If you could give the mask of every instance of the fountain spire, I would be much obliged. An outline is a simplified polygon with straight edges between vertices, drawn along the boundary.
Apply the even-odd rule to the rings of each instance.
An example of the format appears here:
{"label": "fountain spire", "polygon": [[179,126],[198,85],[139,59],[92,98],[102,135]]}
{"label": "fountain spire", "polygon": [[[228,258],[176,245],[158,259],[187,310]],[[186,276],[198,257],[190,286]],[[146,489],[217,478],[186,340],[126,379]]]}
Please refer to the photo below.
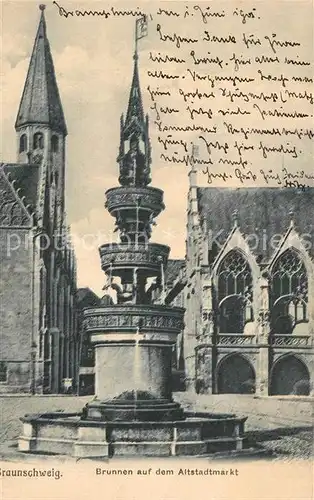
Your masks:
{"label": "fountain spire", "polygon": [[122,114],[120,120],[120,139],[119,154],[117,159],[120,171],[119,180],[120,185],[125,186],[147,186],[151,181],[150,175],[151,159],[151,149],[149,135],[149,124],[148,115],[144,116],[142,97],[139,77],[138,60],[138,40],[144,37],[147,29],[143,18],[136,20],[135,35],[135,46],[133,58],[134,62],[133,70],[133,74],[125,120]]}

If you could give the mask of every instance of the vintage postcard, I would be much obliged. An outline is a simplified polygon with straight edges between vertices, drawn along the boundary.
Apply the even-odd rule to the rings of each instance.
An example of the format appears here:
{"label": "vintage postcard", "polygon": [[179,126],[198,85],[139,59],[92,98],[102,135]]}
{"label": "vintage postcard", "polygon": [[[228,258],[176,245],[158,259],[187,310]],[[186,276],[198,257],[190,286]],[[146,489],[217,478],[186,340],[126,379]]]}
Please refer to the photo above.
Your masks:
{"label": "vintage postcard", "polygon": [[45,2],[9,0],[1,2],[1,34],[0,299],[0,482],[2,499],[88,499],[99,496],[109,499],[189,499],[312,500],[313,494],[314,311],[313,4],[310,0],[206,1],[53,1]]}

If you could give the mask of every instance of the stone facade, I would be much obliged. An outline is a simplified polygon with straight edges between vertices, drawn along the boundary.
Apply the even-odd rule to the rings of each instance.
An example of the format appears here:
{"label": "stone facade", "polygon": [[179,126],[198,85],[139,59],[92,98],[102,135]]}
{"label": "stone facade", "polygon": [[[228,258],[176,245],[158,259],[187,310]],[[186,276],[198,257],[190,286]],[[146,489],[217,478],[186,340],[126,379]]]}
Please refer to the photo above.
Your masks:
{"label": "stone facade", "polygon": [[70,243],[65,211],[65,144],[67,132],[53,66],[46,30],[43,8],[15,125],[17,140],[17,164],[2,163],[0,173],[0,223],[1,297],[0,320],[1,329],[0,368],[0,393],[25,392],[39,393],[46,392],[56,393],[73,389],[78,379],[78,342],[75,311],[76,291],[76,262]]}
{"label": "stone facade", "polygon": [[197,187],[197,174],[193,169],[190,173],[190,184],[188,204],[186,264],[184,354],[187,385],[200,393],[255,393],[259,395],[313,395],[314,350],[313,346],[314,324],[314,278],[313,245],[314,188],[302,193],[292,189],[262,188],[233,189],[201,188]]}

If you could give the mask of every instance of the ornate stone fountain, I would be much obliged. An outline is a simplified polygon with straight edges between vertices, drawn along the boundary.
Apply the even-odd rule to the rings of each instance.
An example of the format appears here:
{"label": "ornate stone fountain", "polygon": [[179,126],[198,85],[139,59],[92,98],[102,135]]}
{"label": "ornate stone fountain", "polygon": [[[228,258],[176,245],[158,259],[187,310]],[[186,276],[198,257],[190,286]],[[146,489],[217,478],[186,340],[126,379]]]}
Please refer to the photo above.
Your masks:
{"label": "ornate stone fountain", "polygon": [[149,186],[150,176],[151,154],[148,127],[148,117],[144,118],[138,72],[138,55],[134,54],[134,72],[126,118],[121,117],[120,145],[118,159],[120,173],[119,178],[120,186],[106,191],[106,208],[116,220],[116,228],[120,234],[120,242],[107,244],[100,247],[101,265],[107,276],[107,289],[115,290],[115,305],[85,310],[85,327],[95,347],[96,355],[95,391],[98,398],[87,407],[86,418],[94,420],[173,420],[183,417],[179,405],[171,401],[171,370],[172,348],[177,336],[183,327],[183,309],[153,304],[154,294],[163,294],[165,271],[170,250],[168,246],[150,242],[151,227],[155,219],[164,208],[162,190]]}
{"label": "ornate stone fountain", "polygon": [[[23,434],[19,440],[19,451],[69,454],[78,457],[109,457],[117,455],[151,455],[155,456],[202,455],[217,451],[242,449],[244,418],[238,418],[234,415],[216,415],[200,413],[187,413],[172,399],[171,376],[172,348],[179,333],[183,328],[184,309],[163,304],[164,280],[170,248],[164,245],[150,242],[151,228],[156,218],[164,208],[162,190],[150,186],[151,151],[148,126],[148,116],[144,117],[138,73],[138,57],[135,51],[133,78],[126,117],[121,117],[120,145],[118,158],[120,186],[106,191],[106,208],[116,220],[116,228],[120,235],[120,242],[106,244],[100,247],[101,265],[107,277],[106,289],[115,303],[85,310],[85,327],[95,347],[95,398],[78,414],[58,412],[38,415],[30,415],[23,418]],[[156,296],[160,299],[153,303]]]}

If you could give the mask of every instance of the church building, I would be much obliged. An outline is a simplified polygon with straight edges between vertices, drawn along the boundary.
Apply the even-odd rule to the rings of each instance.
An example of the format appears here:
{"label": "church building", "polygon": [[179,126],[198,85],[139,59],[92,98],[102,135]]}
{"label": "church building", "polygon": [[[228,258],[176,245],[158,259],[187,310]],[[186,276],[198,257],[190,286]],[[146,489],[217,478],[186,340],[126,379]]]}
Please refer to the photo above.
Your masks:
{"label": "church building", "polygon": [[[241,393],[262,395],[313,395],[314,351],[314,248],[314,188],[308,188],[304,191],[288,188],[229,188],[197,187],[197,173],[193,168],[189,174],[190,182],[188,198],[186,264],[184,296],[185,309],[184,354],[187,385],[200,393]],[[179,279],[176,288],[181,289]]]}
{"label": "church building", "polygon": [[17,163],[1,163],[0,176],[0,253],[1,265],[0,288],[0,393],[24,392],[39,393],[58,393],[75,387],[78,377],[78,346],[75,306],[76,288],[76,261],[70,241],[65,209],[65,159],[67,130],[58,88],[48,39],[44,14],[44,6],[40,6],[41,13],[39,25],[15,124],[17,143]]}

